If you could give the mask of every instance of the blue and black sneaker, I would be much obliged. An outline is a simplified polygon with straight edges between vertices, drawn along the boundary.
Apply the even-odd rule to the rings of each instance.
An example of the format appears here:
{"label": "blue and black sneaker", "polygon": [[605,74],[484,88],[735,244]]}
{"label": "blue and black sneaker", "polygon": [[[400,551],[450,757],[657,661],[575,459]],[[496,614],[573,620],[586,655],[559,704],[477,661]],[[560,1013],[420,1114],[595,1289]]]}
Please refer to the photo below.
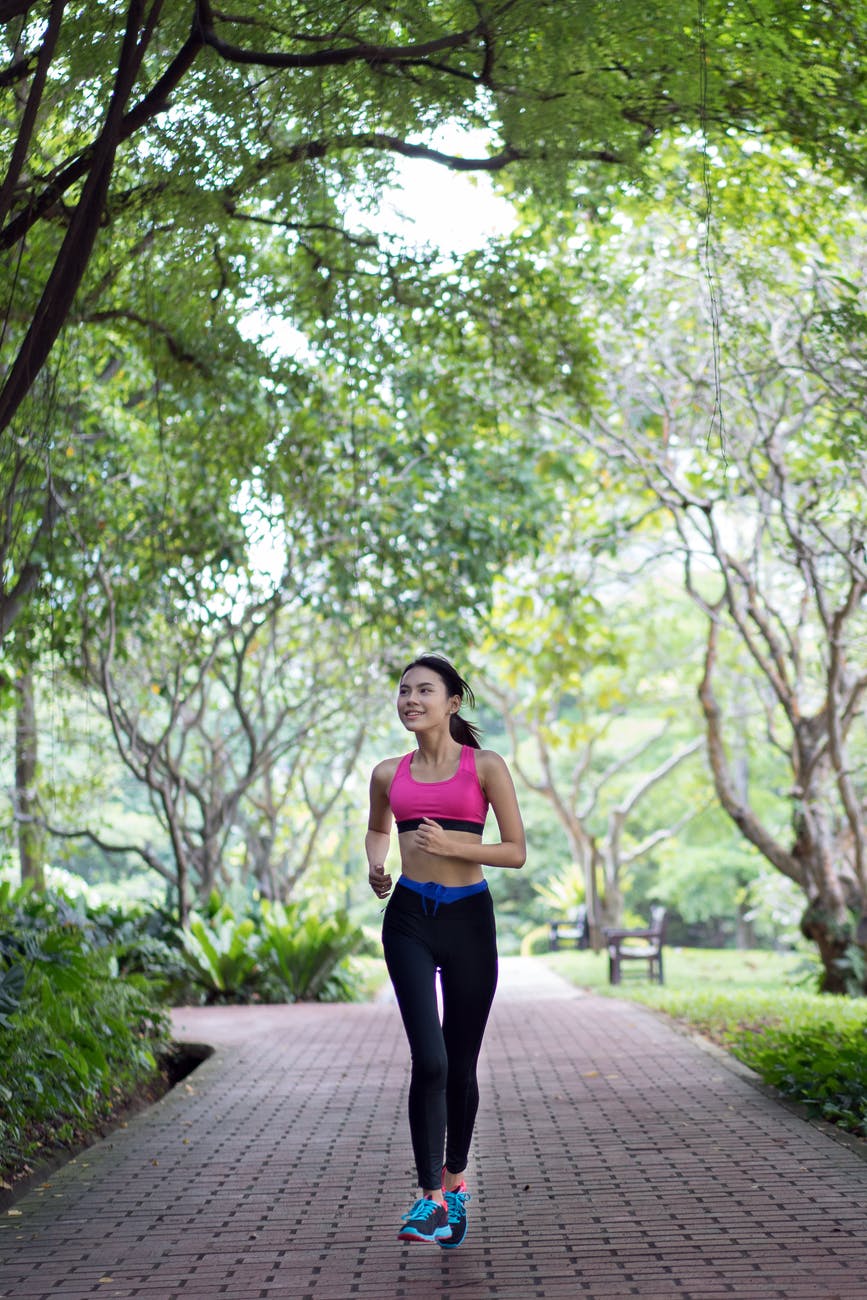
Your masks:
{"label": "blue and black sneaker", "polygon": [[465,1238],[468,1226],[466,1204],[472,1198],[466,1189],[466,1185],[463,1181],[458,1188],[452,1191],[443,1191],[448,1212],[448,1221],[451,1233],[449,1237],[438,1242],[442,1248],[454,1248],[460,1245]]}
{"label": "blue and black sneaker", "polygon": [[449,1225],[449,1212],[445,1205],[428,1198],[420,1198],[414,1204],[408,1213],[402,1216],[404,1225],[398,1233],[398,1239],[409,1241],[436,1242],[449,1237],[452,1230]]}

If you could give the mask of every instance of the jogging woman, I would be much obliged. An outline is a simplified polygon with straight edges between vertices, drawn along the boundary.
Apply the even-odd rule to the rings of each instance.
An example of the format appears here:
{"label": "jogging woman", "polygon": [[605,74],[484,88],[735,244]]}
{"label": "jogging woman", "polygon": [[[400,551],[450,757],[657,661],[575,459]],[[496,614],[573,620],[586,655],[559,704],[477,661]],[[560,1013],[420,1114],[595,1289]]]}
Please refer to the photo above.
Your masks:
{"label": "jogging woman", "polygon": [[[524,829],[510,772],[499,754],[479,748],[477,729],[460,716],[461,704],[475,705],[471,690],[449,662],[438,655],[421,655],[402,672],[396,707],[401,724],[415,737],[417,748],[409,754],[384,760],[373,770],[370,786],[370,816],[366,844],[371,888],[382,899],[393,890],[385,865],[393,819],[397,825],[402,870],[385,911],[382,934],[384,953],[410,1047],[409,1125],[420,1195],[403,1219],[398,1238],[457,1247],[466,1236],[468,1194],[464,1175],[478,1104],[476,1067],[497,981],[497,952],[494,913],[482,866],[520,868],[526,857]],[[500,843],[483,844],[482,836],[489,805],[499,828]],[[443,1023],[438,1017],[436,973],[440,973]]]}

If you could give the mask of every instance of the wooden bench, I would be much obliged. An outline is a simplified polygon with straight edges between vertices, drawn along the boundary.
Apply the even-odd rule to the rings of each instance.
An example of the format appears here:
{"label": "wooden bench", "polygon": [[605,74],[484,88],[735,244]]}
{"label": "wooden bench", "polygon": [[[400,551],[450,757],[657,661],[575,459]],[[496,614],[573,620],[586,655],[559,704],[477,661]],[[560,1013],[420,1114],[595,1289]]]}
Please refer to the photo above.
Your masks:
{"label": "wooden bench", "polygon": [[590,937],[587,910],[586,905],[582,904],[575,908],[570,917],[564,920],[553,920],[549,922],[549,947],[553,952],[566,945],[573,945],[581,950],[588,947]]}
{"label": "wooden bench", "polygon": [[661,906],[654,906],[651,910],[651,918],[649,926],[643,929],[627,929],[605,928],[603,933],[609,956],[609,981],[613,986],[621,983],[624,963],[635,961],[646,963],[648,979],[663,983],[663,948],[665,935],[666,909]]}

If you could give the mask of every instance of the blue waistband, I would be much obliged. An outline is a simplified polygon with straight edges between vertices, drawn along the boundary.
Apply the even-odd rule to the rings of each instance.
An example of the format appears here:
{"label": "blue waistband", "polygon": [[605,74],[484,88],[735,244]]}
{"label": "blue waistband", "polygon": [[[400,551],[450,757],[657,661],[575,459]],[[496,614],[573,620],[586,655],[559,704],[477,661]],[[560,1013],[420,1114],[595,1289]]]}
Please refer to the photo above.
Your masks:
{"label": "blue waistband", "polygon": [[423,900],[430,900],[434,902],[434,914],[441,903],[447,904],[484,891],[489,888],[486,880],[463,886],[446,886],[433,881],[420,882],[401,875],[396,883],[422,896]]}

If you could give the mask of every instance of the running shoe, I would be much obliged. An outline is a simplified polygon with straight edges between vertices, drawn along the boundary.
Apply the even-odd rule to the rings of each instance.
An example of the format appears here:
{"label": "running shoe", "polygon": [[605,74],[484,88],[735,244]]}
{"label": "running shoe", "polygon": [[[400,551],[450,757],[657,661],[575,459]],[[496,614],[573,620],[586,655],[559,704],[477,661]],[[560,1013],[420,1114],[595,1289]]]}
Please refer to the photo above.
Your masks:
{"label": "running shoe", "polygon": [[420,1198],[414,1204],[408,1213],[402,1216],[404,1225],[398,1233],[398,1240],[435,1242],[450,1236],[452,1230],[449,1225],[449,1212],[445,1205],[428,1198]]}
{"label": "running shoe", "polygon": [[444,1195],[448,1213],[448,1221],[451,1232],[450,1237],[439,1242],[442,1248],[454,1248],[460,1245],[466,1236],[468,1224],[466,1206],[471,1197],[467,1191],[465,1182],[462,1182],[458,1188],[452,1191],[444,1191]]}

